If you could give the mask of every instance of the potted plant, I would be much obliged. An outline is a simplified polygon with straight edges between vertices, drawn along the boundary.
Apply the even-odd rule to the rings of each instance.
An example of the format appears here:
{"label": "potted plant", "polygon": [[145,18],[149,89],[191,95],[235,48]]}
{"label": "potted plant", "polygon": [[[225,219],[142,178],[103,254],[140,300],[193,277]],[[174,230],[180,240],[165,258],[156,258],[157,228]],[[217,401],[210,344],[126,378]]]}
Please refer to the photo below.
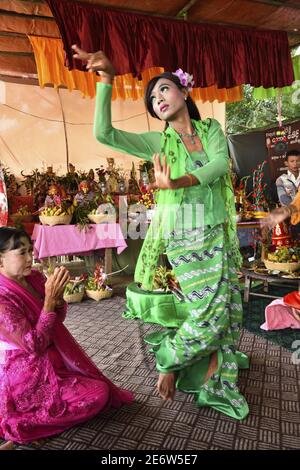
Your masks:
{"label": "potted plant", "polygon": [[147,220],[151,221],[154,215],[155,211],[155,193],[153,190],[149,190],[151,191],[146,192],[141,195],[139,200],[138,203],[139,205],[143,205],[146,209]]}

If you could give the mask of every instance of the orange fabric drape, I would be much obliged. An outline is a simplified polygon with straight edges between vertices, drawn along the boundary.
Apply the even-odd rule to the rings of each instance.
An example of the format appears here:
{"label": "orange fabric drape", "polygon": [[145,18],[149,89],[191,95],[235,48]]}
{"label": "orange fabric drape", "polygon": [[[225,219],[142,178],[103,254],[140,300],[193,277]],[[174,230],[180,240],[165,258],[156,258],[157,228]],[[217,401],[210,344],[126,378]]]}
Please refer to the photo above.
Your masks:
{"label": "orange fabric drape", "polygon": [[[96,82],[102,80],[99,76],[93,73],[87,73],[75,69],[70,71],[64,66],[64,54],[63,45],[61,39],[52,38],[37,36],[28,36],[33,49],[37,67],[39,83],[42,88],[47,84],[53,84],[55,88],[61,86],[66,86],[71,91],[75,89],[80,90],[83,96],[92,98],[95,96]],[[129,99],[136,100],[143,97],[144,93],[144,87],[152,77],[164,71],[162,67],[153,67],[142,72],[142,80],[139,81],[130,74],[123,75],[115,77],[113,88],[113,99]],[[243,99],[242,87],[238,86],[230,89],[218,89],[215,85],[207,88],[199,88],[192,90],[191,94],[194,100],[228,102],[239,101]]]}
{"label": "orange fabric drape", "polygon": [[215,85],[205,88],[196,88],[192,90],[191,95],[194,100],[199,100],[203,102],[207,101],[212,102],[216,100],[219,102],[235,102],[243,100],[243,91],[242,86],[237,86],[232,88],[226,89],[220,89]]}
{"label": "orange fabric drape", "polygon": [[55,88],[61,86],[65,86],[71,91],[76,89],[81,91],[84,97],[95,97],[95,83],[98,79],[98,76],[76,70],[70,71],[64,66],[64,52],[61,39],[52,38],[37,36],[28,36],[33,49],[38,73],[38,78],[40,86],[43,87],[47,84],[53,84]]}

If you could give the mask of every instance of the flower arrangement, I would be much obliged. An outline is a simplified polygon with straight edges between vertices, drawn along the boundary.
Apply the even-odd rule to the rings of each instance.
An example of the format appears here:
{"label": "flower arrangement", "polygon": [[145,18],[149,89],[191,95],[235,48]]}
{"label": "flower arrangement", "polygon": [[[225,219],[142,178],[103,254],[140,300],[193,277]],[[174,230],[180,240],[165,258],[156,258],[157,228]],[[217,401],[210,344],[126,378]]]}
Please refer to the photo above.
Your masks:
{"label": "flower arrangement", "polygon": [[267,255],[267,259],[270,261],[284,263],[296,263],[300,261],[300,249],[296,247],[289,247],[283,246],[277,247],[273,246],[269,248],[269,251]]}
{"label": "flower arrangement", "polygon": [[89,276],[88,279],[87,285],[87,289],[92,290],[102,290],[106,288],[107,280],[107,276],[105,272],[104,271],[104,267],[99,263],[97,263],[94,271],[93,276]]}
{"label": "flower arrangement", "polygon": [[268,204],[266,200],[264,191],[267,185],[263,183],[263,179],[264,175],[263,168],[267,162],[263,161],[253,172],[252,181],[252,192],[247,193],[248,182],[251,177],[250,175],[242,177],[239,184],[235,189],[235,199],[237,212],[241,212],[243,218],[247,219],[258,218],[265,216],[265,210],[268,210]]}
{"label": "flower arrangement", "polygon": [[65,288],[64,295],[69,295],[84,292],[86,280],[87,280],[87,275],[85,274],[80,275],[82,276],[77,276],[69,281]]}
{"label": "flower arrangement", "polygon": [[176,280],[175,275],[173,271],[164,266],[158,266],[155,273],[154,280],[154,289],[161,289],[165,291],[169,291],[171,286],[173,286],[176,284]]}
{"label": "flower arrangement", "polygon": [[87,296],[96,300],[102,300],[100,299],[111,297],[113,292],[112,288],[107,284],[107,276],[104,271],[104,267],[99,263],[97,263],[94,271],[93,275],[88,277],[86,287],[86,292]]}
{"label": "flower arrangement", "polygon": [[139,199],[138,204],[143,205],[147,208],[145,209],[152,209],[155,204],[155,192],[152,190],[149,191],[141,195]]}
{"label": "flower arrangement", "polygon": [[63,296],[64,300],[68,303],[79,302],[81,302],[83,298],[85,290],[85,284],[87,277],[87,275],[83,274],[83,275],[75,277],[75,278],[70,280],[66,286],[64,292]]}
{"label": "flower arrangement", "polygon": [[171,292],[176,296],[179,301],[186,300],[185,295],[182,291],[178,282],[176,279],[174,271],[169,269],[164,266],[158,266],[155,273],[153,285],[154,290],[162,290],[165,292]]}
{"label": "flower arrangement", "polygon": [[259,164],[256,170],[254,170],[253,174],[252,183],[253,187],[252,198],[253,201],[252,206],[252,210],[261,211],[268,208],[268,205],[266,201],[264,191],[267,185],[267,184],[262,182],[264,175],[263,168],[267,162],[266,160]]}
{"label": "flower arrangement", "polygon": [[94,198],[92,200],[88,200],[85,204],[77,204],[75,207],[74,216],[74,220],[77,227],[79,231],[88,231],[90,222],[88,215],[95,212],[97,209],[102,200],[100,194],[96,194]]}
{"label": "flower arrangement", "polygon": [[40,208],[39,212],[41,216],[59,216],[72,215],[74,212],[75,208],[73,204],[67,203],[65,202],[67,201],[62,201],[61,204],[57,205],[51,204],[53,205],[47,205]]}
{"label": "flower arrangement", "polygon": [[251,204],[248,199],[247,190],[247,183],[250,177],[251,176],[244,176],[246,177],[242,177],[240,181],[238,186],[235,189],[235,196],[236,206],[237,212],[241,212],[243,213],[247,212],[250,208]]}

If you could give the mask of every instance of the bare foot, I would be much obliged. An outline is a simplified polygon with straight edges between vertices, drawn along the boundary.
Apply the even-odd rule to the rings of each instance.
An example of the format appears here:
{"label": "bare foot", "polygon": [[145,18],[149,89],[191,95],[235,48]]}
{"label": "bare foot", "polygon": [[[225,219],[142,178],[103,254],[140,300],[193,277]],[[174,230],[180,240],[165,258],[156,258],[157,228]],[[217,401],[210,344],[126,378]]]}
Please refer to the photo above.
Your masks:
{"label": "bare foot", "polygon": [[12,441],[8,441],[4,443],[5,444],[0,445],[0,451],[3,450],[13,450],[14,448],[14,443]]}
{"label": "bare foot", "polygon": [[214,373],[217,369],[218,365],[218,355],[216,351],[212,353],[210,357],[210,361],[209,365],[204,381],[205,384]]}
{"label": "bare foot", "polygon": [[159,376],[157,384],[157,388],[160,395],[164,400],[172,400],[174,396],[175,392],[175,375],[174,373],[170,373],[164,374],[160,373]]}

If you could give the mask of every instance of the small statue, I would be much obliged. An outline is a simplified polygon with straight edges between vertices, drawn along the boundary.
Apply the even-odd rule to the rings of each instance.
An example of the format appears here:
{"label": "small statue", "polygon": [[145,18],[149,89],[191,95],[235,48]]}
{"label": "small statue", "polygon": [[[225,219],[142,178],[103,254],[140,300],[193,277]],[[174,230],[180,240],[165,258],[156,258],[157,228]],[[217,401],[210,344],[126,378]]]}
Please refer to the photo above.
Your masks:
{"label": "small statue", "polygon": [[32,174],[29,174],[27,175],[23,173],[23,170],[20,171],[21,175],[25,178],[23,182],[25,186],[27,195],[33,195],[36,184],[36,182],[38,174],[37,170],[34,170]]}
{"label": "small statue", "polygon": [[90,169],[87,176],[87,180],[89,181],[91,189],[93,192],[97,192],[98,188],[98,186],[95,180],[95,174],[93,169]]}
{"label": "small statue", "polygon": [[55,174],[53,171],[53,167],[52,166],[48,166],[47,169],[46,173],[49,179],[54,179],[56,175]]}
{"label": "small statue", "polygon": [[34,196],[34,206],[39,208],[43,206],[44,206],[46,197],[47,197],[48,191],[48,184],[45,178],[41,178],[39,185],[36,189]]}
{"label": "small statue", "polygon": [[119,193],[121,194],[125,194],[126,192],[126,183],[125,179],[121,178],[123,179],[120,179],[119,184]]}
{"label": "small statue", "polygon": [[78,176],[75,170],[76,170],[75,166],[71,163],[69,163],[68,168],[69,169],[68,173],[73,175],[77,177],[78,177]]}
{"label": "small statue", "polygon": [[132,163],[132,168],[128,185],[128,192],[131,194],[141,194],[141,191],[138,182],[135,167],[134,163]]}
{"label": "small statue", "polygon": [[98,177],[99,183],[106,182],[106,176],[105,178],[106,172],[106,171],[103,167],[103,165],[101,165],[100,168],[96,168],[96,170]]}
{"label": "small statue", "polygon": [[11,173],[8,177],[8,180],[6,184],[7,190],[7,194],[9,197],[14,196],[19,196],[20,194],[20,193],[19,189],[21,185],[17,182],[16,177],[12,174]]}
{"label": "small statue", "polygon": [[75,204],[78,205],[86,205],[94,199],[95,195],[94,191],[92,191],[90,183],[88,180],[83,180],[79,185],[78,190],[79,190],[77,194],[75,195],[74,200]]}
{"label": "small statue", "polygon": [[68,194],[73,195],[77,193],[80,179],[77,172],[75,170],[75,166],[71,163],[69,163],[68,166],[69,171],[67,172],[65,176],[64,176],[59,179],[61,183],[66,190]]}
{"label": "small statue", "polygon": [[108,166],[106,173],[109,175],[107,182],[107,188],[109,193],[118,193],[118,173],[115,167],[115,163],[114,158],[107,158]]}
{"label": "small statue", "polygon": [[48,193],[44,202],[45,207],[46,206],[60,206],[63,199],[66,199],[66,195],[64,189],[60,186],[57,184],[51,184],[48,189]]}

